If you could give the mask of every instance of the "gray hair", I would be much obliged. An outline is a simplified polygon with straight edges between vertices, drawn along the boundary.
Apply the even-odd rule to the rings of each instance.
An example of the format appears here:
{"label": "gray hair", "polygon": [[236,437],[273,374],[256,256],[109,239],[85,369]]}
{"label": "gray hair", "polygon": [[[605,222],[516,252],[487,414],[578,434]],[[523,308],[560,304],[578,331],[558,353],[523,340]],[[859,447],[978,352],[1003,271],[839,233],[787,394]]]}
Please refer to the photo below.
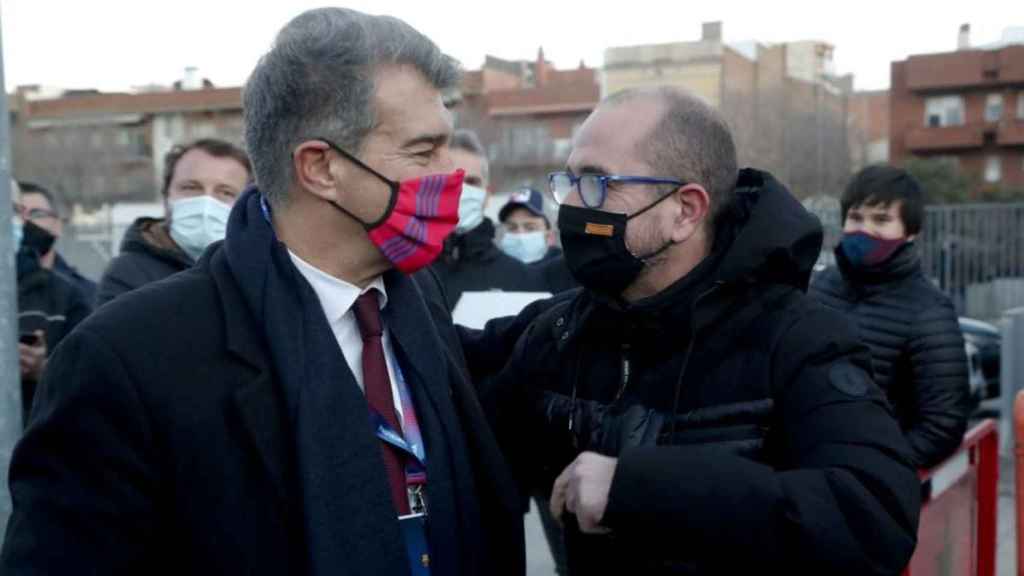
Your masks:
{"label": "gray hair", "polygon": [[726,208],[732,201],[738,174],[738,165],[736,149],[728,124],[719,112],[694,94],[678,88],[663,86],[652,88],[630,89],[615,94],[604,101],[600,106],[615,105],[639,98],[651,98],[659,100],[664,104],[663,114],[647,138],[641,139],[639,151],[658,176],[676,178],[685,182],[700,184],[709,192],[711,221],[714,228]]}
{"label": "gray hair", "polygon": [[482,176],[485,180],[489,180],[489,160],[485,149],[478,136],[474,131],[466,129],[459,129],[454,132],[450,144],[451,150],[461,150],[482,158],[483,160]]}
{"label": "gray hair", "polygon": [[343,8],[321,8],[305,12],[290,21],[278,34],[270,51],[262,57],[247,82],[243,96],[245,139],[259,187],[275,205],[284,203],[294,176],[291,156],[295,147],[305,140],[317,137],[331,138],[334,143],[357,156],[367,136],[377,123],[374,105],[374,77],[377,67],[388,64],[405,64],[413,66],[438,90],[444,92],[457,86],[461,70],[455,60],[445,54],[429,39],[404,22],[394,17],[369,15]]}

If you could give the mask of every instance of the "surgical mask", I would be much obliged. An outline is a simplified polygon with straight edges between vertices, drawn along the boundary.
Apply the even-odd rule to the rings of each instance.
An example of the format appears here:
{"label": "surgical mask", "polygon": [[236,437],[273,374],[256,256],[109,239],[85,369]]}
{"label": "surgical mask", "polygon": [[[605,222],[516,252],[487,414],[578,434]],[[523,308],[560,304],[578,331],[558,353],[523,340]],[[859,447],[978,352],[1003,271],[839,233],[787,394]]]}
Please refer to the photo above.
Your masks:
{"label": "surgical mask", "polygon": [[483,221],[484,215],[484,206],[487,194],[486,190],[475,186],[463,184],[462,193],[459,202],[458,212],[459,218],[456,228],[456,233],[461,234],[465,233],[475,228]]}
{"label": "surgical mask", "polygon": [[630,215],[568,205],[562,205],[559,210],[558,223],[566,265],[577,282],[593,292],[617,298],[629,286],[633,283],[650,260],[674,244],[671,240],[649,254],[636,257],[627,246],[625,240],[628,221],[651,209],[672,194],[667,194],[635,213]]}
{"label": "surgical mask", "polygon": [[859,269],[877,266],[890,260],[897,251],[909,241],[905,238],[886,239],[863,232],[854,232],[844,234],[840,242],[840,248],[851,266]]}
{"label": "surgical mask", "polygon": [[331,142],[321,138],[324,142],[341,155],[387,184],[390,190],[390,197],[387,211],[376,221],[368,224],[334,201],[328,203],[364,226],[371,241],[396,269],[406,274],[410,274],[431,264],[442,251],[444,241],[454,229],[459,219],[460,194],[463,188],[464,170],[457,170],[453,173],[432,175],[401,181],[392,181]]}
{"label": "surgical mask", "polygon": [[170,235],[177,245],[194,260],[197,260],[209,245],[225,237],[231,207],[209,196],[204,195],[171,201],[171,214]]}
{"label": "surgical mask", "polygon": [[528,264],[541,260],[547,252],[547,231],[534,231],[532,232],[514,233],[506,232],[500,240],[499,247],[506,254],[520,261]]}

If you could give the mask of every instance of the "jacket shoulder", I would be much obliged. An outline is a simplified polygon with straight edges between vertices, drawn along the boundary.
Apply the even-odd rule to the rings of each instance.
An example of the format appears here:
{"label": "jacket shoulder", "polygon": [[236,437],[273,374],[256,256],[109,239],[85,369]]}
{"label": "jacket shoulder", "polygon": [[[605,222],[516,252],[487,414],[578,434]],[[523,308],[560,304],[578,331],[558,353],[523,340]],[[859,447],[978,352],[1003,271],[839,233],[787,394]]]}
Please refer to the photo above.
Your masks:
{"label": "jacket shoulder", "polygon": [[200,339],[218,325],[215,319],[219,317],[220,304],[216,284],[208,271],[196,268],[158,282],[152,282],[117,297],[117,302],[100,307],[81,324],[84,328],[112,343],[127,347],[152,347],[158,343],[180,341],[185,338]]}
{"label": "jacket shoulder", "polygon": [[808,292],[813,295],[823,293],[836,294],[845,281],[838,267],[831,266],[821,271],[814,274],[812,276]]}

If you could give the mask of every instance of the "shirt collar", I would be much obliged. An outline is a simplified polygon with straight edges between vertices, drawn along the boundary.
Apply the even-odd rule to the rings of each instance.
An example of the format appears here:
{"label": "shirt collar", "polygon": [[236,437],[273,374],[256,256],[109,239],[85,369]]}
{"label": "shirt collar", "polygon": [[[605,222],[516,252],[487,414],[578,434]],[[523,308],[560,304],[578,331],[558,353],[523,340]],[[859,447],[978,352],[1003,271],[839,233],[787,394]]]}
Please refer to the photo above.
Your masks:
{"label": "shirt collar", "polygon": [[289,255],[298,270],[311,286],[319,299],[328,321],[332,323],[342,318],[353,305],[359,296],[375,288],[379,293],[379,306],[382,310],[387,304],[387,295],[382,277],[378,276],[368,284],[366,288],[362,289],[355,285],[330,275],[305,261],[289,250]]}

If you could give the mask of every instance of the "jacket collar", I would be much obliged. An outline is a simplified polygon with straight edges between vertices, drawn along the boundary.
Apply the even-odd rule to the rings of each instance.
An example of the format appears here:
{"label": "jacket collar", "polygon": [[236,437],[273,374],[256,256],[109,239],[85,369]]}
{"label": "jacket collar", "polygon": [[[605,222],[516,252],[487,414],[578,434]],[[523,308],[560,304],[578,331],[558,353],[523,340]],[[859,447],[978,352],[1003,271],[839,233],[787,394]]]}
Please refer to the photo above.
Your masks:
{"label": "jacket collar", "polygon": [[463,234],[452,234],[445,242],[442,258],[447,263],[456,263],[462,261],[491,260],[498,254],[498,248],[494,245],[495,227],[491,219],[485,218],[479,225]]}
{"label": "jacket collar", "polygon": [[870,293],[883,291],[895,284],[913,275],[920,273],[922,268],[920,258],[913,242],[908,242],[902,246],[887,260],[875,266],[860,268],[853,267],[840,246],[836,247],[834,251],[837,266],[846,283],[856,291]]}

